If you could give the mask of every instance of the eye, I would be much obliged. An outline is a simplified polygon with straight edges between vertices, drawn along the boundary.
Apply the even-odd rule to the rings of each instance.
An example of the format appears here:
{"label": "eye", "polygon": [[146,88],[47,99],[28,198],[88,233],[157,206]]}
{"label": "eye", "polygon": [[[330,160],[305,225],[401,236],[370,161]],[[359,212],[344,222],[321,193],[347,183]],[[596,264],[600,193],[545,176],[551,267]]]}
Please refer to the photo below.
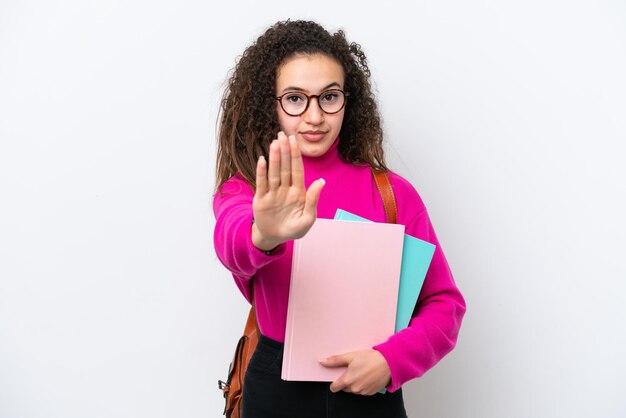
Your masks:
{"label": "eye", "polygon": [[337,101],[339,98],[339,93],[334,91],[329,91],[321,94],[321,100],[325,102],[331,103]]}
{"label": "eye", "polygon": [[304,95],[296,93],[292,93],[284,96],[283,100],[288,103],[293,104],[298,104],[302,103],[306,101],[306,97]]}

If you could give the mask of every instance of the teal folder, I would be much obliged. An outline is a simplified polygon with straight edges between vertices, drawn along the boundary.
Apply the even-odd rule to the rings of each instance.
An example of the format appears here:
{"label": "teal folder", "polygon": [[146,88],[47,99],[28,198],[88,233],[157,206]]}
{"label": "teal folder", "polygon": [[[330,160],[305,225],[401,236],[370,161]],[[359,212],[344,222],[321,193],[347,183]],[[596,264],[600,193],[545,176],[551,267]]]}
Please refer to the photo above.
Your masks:
{"label": "teal folder", "polygon": [[[404,233],[404,244],[402,258],[395,331],[396,332],[408,327],[410,320],[436,247],[435,245],[408,235]],[[341,209],[337,209],[334,219],[340,220],[370,222],[371,221]]]}

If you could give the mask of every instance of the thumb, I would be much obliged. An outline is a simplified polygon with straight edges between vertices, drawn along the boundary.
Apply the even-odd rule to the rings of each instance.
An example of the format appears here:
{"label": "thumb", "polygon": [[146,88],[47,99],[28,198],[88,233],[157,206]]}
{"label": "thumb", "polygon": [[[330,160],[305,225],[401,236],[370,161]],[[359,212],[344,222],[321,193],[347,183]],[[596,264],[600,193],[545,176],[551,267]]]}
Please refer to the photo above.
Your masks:
{"label": "thumb", "polygon": [[347,354],[339,355],[331,356],[325,359],[320,360],[320,365],[327,367],[342,367],[350,365],[351,357]]}
{"label": "thumb", "polygon": [[325,181],[322,177],[314,182],[310,185],[306,192],[305,203],[305,212],[316,213],[316,209],[322,189],[325,185]]}

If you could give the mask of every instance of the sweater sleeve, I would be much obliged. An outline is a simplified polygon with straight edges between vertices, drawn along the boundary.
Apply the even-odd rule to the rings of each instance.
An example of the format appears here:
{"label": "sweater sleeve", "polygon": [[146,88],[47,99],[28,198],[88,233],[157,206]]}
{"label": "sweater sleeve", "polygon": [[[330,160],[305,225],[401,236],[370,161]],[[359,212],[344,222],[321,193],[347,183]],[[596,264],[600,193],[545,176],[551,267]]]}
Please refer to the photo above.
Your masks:
{"label": "sweater sleeve", "polygon": [[424,207],[406,227],[407,234],[434,244],[436,248],[411,320],[409,326],[393,335],[385,342],[374,346],[386,359],[391,371],[391,381],[387,389],[392,392],[401,387],[404,383],[425,373],[454,348],[466,307],[464,299],[456,285],[425,208]]}
{"label": "sweater sleeve", "polygon": [[249,185],[236,175],[221,186],[213,198],[213,209],[216,219],[216,223],[214,231],[214,247],[218,258],[222,263],[233,275],[238,286],[246,298],[250,301],[249,281],[259,269],[284,254],[286,246],[283,242],[268,255],[254,246],[251,235],[253,216],[252,204],[254,193]]}

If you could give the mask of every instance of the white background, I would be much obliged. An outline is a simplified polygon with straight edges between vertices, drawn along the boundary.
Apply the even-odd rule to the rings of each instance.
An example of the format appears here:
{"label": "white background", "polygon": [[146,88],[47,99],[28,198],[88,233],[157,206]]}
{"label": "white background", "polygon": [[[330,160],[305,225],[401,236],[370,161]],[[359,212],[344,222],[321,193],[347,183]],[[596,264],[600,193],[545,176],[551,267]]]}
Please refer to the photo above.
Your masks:
{"label": "white background", "polygon": [[290,17],[315,19],[331,30],[344,28],[349,39],[361,43],[367,52],[383,115],[389,164],[413,183],[425,201],[468,308],[456,350],[422,378],[404,385],[409,416],[503,418],[625,417],[626,269],[626,165],[626,3],[606,0],[418,1],[409,6],[355,1],[281,2],[133,1],[0,1],[0,410],[1,418],[219,417],[223,406],[216,380],[224,377],[246,314],[246,304],[212,250],[213,217],[209,203],[214,181],[216,117],[224,82],[238,55],[272,22]]}

